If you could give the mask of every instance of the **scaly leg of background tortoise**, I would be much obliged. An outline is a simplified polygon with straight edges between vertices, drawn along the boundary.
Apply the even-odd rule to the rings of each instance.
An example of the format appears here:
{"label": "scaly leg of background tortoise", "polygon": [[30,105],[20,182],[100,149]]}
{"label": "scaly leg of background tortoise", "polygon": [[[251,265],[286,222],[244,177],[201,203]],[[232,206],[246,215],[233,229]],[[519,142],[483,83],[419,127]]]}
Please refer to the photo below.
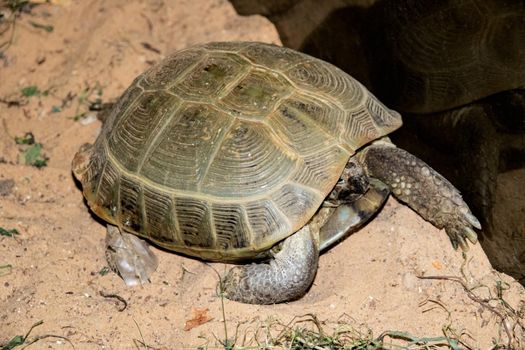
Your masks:
{"label": "scaly leg of background tortoise", "polygon": [[319,249],[318,232],[307,225],[283,241],[281,249],[272,259],[266,262],[233,267],[222,281],[223,291],[227,299],[253,304],[273,304],[296,299],[303,296],[312,283],[316,273],[318,265]]}
{"label": "scaly leg of background tortoise", "polygon": [[375,142],[360,152],[355,156],[360,162],[370,176],[377,178],[389,185],[394,196],[414,209],[418,214],[438,228],[445,228],[455,249],[460,246],[465,252],[468,248],[465,237],[473,243],[477,243],[477,235],[471,226],[480,229],[479,221],[475,218],[462,198],[459,192],[450,182],[421,160],[404,150],[397,148],[386,139]]}
{"label": "scaly leg of background tortoise", "polygon": [[147,242],[132,234],[125,232],[121,232],[118,227],[107,224],[106,247],[106,258],[110,268],[121,276],[128,286],[133,286],[149,282],[149,277],[156,269],[158,265],[158,259],[151,251]]}

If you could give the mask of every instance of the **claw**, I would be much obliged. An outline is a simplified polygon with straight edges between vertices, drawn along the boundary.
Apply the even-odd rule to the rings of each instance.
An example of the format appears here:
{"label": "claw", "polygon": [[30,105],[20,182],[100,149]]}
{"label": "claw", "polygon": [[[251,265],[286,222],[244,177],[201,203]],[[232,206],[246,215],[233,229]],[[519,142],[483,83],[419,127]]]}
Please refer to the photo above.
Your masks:
{"label": "claw", "polygon": [[465,227],[464,229],[464,233],[466,237],[472,244],[476,244],[478,240],[477,234],[473,229],[469,227]]}
{"label": "claw", "polygon": [[469,247],[465,240],[462,236],[458,236],[457,238],[459,246],[460,246],[463,252],[467,252],[469,249]]}
{"label": "claw", "polygon": [[457,250],[458,248],[458,240],[456,238],[452,238],[451,236],[451,243],[453,247],[454,250]]}
{"label": "claw", "polygon": [[481,229],[481,225],[479,221],[474,215],[469,212],[468,212],[464,214],[465,219],[474,227],[478,229]]}

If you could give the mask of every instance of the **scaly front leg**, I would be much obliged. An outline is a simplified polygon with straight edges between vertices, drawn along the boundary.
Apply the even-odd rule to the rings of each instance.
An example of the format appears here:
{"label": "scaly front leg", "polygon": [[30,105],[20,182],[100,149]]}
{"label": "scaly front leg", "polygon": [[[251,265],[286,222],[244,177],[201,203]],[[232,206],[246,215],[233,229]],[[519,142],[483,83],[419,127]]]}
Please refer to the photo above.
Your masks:
{"label": "scaly front leg", "polygon": [[438,228],[445,228],[455,249],[459,246],[465,251],[469,249],[465,237],[473,243],[477,243],[477,234],[471,227],[481,229],[480,223],[473,215],[457,189],[447,180],[424,162],[404,150],[397,148],[387,140],[380,140],[367,147],[355,156],[370,176],[377,178],[387,184],[396,198],[407,204],[421,216]]}

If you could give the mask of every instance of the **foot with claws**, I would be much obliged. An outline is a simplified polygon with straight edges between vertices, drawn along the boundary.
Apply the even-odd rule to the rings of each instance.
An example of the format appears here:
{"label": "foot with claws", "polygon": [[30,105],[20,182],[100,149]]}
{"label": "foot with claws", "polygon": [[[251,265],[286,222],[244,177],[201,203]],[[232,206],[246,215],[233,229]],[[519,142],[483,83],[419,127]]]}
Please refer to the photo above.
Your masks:
{"label": "foot with claws", "polygon": [[409,153],[396,147],[387,140],[383,139],[374,143],[355,156],[356,160],[361,164],[368,176],[376,178],[387,184],[395,197],[409,206],[425,219],[438,228],[444,228],[449,236],[454,249],[460,247],[464,251],[468,250],[467,238],[472,244],[477,243],[477,235],[473,228],[482,229],[478,219],[473,215],[459,192],[450,182],[421,160]]}

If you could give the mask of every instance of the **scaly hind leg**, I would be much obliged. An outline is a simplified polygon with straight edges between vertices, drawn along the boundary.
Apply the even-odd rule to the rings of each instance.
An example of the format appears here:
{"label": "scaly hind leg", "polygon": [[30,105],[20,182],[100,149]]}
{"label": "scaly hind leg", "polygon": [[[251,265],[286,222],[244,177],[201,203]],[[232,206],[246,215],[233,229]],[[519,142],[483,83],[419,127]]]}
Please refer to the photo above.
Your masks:
{"label": "scaly hind leg", "polygon": [[307,225],[283,241],[281,248],[269,261],[233,267],[222,281],[223,291],[228,299],[251,304],[271,304],[289,301],[303,296],[312,283],[317,270],[319,253],[318,233]]}
{"label": "scaly hind leg", "polygon": [[109,265],[112,270],[120,275],[128,286],[133,286],[149,282],[149,277],[156,269],[158,265],[158,259],[151,251],[147,242],[132,234],[126,232],[122,232],[118,227],[107,224],[106,247],[106,258]]}

